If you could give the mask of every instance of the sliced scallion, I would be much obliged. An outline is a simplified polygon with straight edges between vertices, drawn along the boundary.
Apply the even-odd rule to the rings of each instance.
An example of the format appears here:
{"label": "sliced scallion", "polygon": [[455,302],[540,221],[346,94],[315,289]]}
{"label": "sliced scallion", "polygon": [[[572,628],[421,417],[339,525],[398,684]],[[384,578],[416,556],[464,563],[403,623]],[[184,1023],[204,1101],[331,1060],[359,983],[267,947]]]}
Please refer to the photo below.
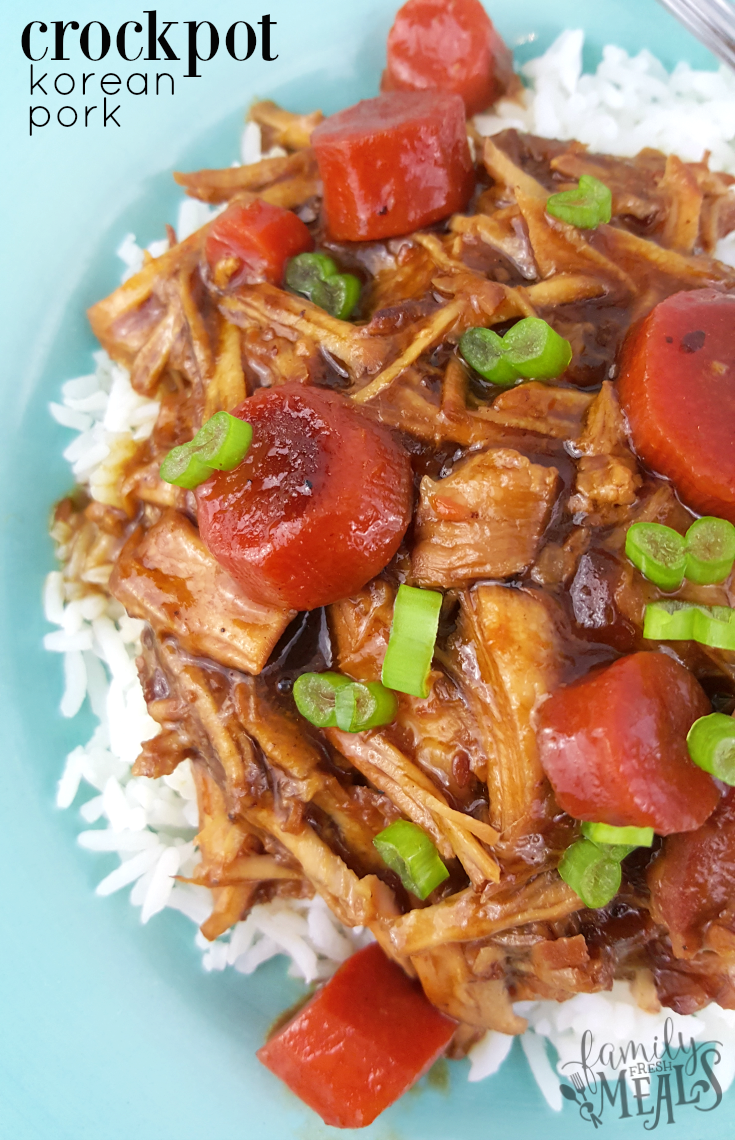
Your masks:
{"label": "sliced scallion", "polygon": [[662,590],[673,591],[680,587],[685,577],[698,584],[709,584],[721,582],[731,573],[735,559],[735,527],[729,521],[714,517],[703,517],[693,523],[683,537],[669,526],[655,523],[635,523],[627,530],[625,551],[627,556],[642,573]]}
{"label": "sliced scallion", "polygon": [[312,290],[317,283],[338,274],[338,267],[331,257],[324,254],[311,252],[300,254],[289,261],[286,269],[285,280],[287,286],[294,291],[310,296]]}
{"label": "sliced scallion", "polygon": [[193,490],[213,474],[213,468],[203,462],[192,448],[190,442],[174,448],[167,454],[160,467],[160,476],[163,481],[186,489]]}
{"label": "sliced scallion", "polygon": [[598,846],[603,845],[623,846],[631,849],[642,846],[649,847],[653,844],[654,833],[652,828],[625,827],[617,827],[603,823],[591,822],[583,822],[581,829],[583,835]]}
{"label": "sliced scallion", "polygon": [[466,331],[460,339],[459,346],[461,354],[467,363],[486,380],[500,387],[511,387],[520,379],[520,373],[508,360],[505,353],[504,339],[491,329],[476,327]]}
{"label": "sliced scallion", "polygon": [[638,844],[604,844],[596,843],[606,856],[620,863],[630,854],[637,849]]}
{"label": "sliced scallion", "polygon": [[620,861],[606,853],[588,839],[582,838],[571,845],[564,853],[558,867],[560,876],[589,908],[596,909],[607,905],[619,891],[622,879]]}
{"label": "sliced scallion", "polygon": [[252,442],[252,428],[250,424],[225,411],[220,411],[211,417],[201,428],[192,442],[192,446],[201,460],[215,470],[231,470],[242,462]]}
{"label": "sliced scallion", "polygon": [[336,691],[335,708],[336,726],[343,731],[354,733],[365,731],[392,722],[395,718],[398,706],[397,698],[394,693],[379,682],[371,682],[363,683],[355,682],[341,687]]}
{"label": "sliced scallion", "polygon": [[551,195],[547,200],[546,207],[547,213],[570,225],[585,229],[595,229],[601,223],[610,222],[612,214],[612,195],[610,189],[598,179],[588,175],[582,175],[576,188]]}
{"label": "sliced scallion", "polygon": [[713,648],[735,650],[735,610],[728,607],[699,605],[673,600],[663,600],[646,606],[643,633],[644,638],[655,640],[693,640]]}
{"label": "sliced scallion", "polygon": [[397,592],[389,641],[382,668],[382,682],[386,687],[422,698],[428,697],[428,677],[433,656],[443,595],[438,592],[401,585]]}
{"label": "sliced scallion", "polygon": [[660,601],[646,606],[644,620],[643,634],[644,638],[652,640],[694,640],[694,613],[696,608],[693,604],[675,601]]}
{"label": "sliced scallion", "polygon": [[300,675],[296,680],[293,687],[293,696],[299,712],[312,724],[320,728],[337,727],[336,710],[336,700],[338,692],[351,684],[350,678],[335,672],[326,672],[320,673],[313,672]]}
{"label": "sliced scallion", "polygon": [[695,720],[687,736],[687,745],[691,759],[696,765],[728,785],[735,785],[735,719],[721,713],[713,713]]}
{"label": "sliced scallion", "polygon": [[626,536],[625,554],[641,573],[661,589],[667,591],[673,591],[679,588],[683,581],[686,562],[686,541],[678,532],[667,526],[655,523],[639,522],[629,526]]}
{"label": "sliced scallion", "polygon": [[553,379],[559,377],[569,365],[572,357],[571,344],[557,333],[547,322],[539,318],[528,317],[517,322],[505,335],[503,342],[507,361],[524,379]]}
{"label": "sliced scallion", "polygon": [[164,459],[160,467],[160,476],[163,481],[189,489],[193,489],[212,475],[215,470],[232,470],[241,463],[248,451],[252,440],[252,428],[250,424],[224,411],[220,411],[210,418],[197,433],[193,440],[172,449]]}
{"label": "sliced scallion", "polygon": [[312,672],[300,675],[293,685],[293,696],[299,712],[312,724],[319,728],[336,727],[348,732],[360,732],[389,723],[394,719],[397,711],[397,697],[380,682],[354,682],[350,678],[336,672],[326,671],[321,673]]}
{"label": "sliced scallion", "polygon": [[570,343],[562,337],[545,321],[539,318],[522,318],[501,338],[494,330],[478,327],[467,330],[460,339],[459,345],[462,356],[483,378],[501,387],[510,387],[520,379],[554,379],[562,374],[572,359],[572,349]]}
{"label": "sliced scallion", "polygon": [[351,274],[338,274],[318,282],[312,288],[311,301],[336,318],[345,321],[351,315],[360,298],[361,284],[357,277]]}
{"label": "sliced scallion", "polygon": [[686,577],[697,584],[709,584],[722,582],[730,575],[735,561],[735,526],[727,520],[715,517],[705,516],[694,522],[686,532]]}
{"label": "sliced scallion", "polygon": [[303,253],[291,259],[286,270],[285,279],[287,287],[307,297],[315,304],[322,308],[335,318],[342,320],[348,319],[359,301],[361,289],[360,281],[352,274],[340,274],[336,263],[328,255],[316,253]]}
{"label": "sliced scallion", "polygon": [[449,873],[434,844],[427,834],[414,823],[404,820],[398,820],[376,836],[373,842],[386,865],[397,874],[406,889],[423,900],[442,882],[448,878]]}

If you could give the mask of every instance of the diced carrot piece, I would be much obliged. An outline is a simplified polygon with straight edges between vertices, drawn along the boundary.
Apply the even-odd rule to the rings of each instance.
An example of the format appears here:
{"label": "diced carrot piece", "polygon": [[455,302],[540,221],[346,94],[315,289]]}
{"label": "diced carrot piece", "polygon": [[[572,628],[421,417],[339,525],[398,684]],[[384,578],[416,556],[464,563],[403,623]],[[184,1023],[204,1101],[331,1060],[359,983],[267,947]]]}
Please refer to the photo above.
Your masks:
{"label": "diced carrot piece", "polygon": [[338,240],[376,240],[407,233],[445,217],[465,207],[472,193],[476,179],[466,136],[464,105],[460,96],[437,91],[391,93],[363,101],[324,120],[311,135],[324,189],[323,204],[329,233]]}
{"label": "diced carrot piece", "polygon": [[489,107],[507,88],[512,76],[512,54],[497,32],[479,0],[409,0],[399,9],[388,37],[387,66],[381,85],[382,91],[436,89],[458,93],[463,98],[467,115],[471,116]]}
{"label": "diced carrot piece", "polygon": [[329,1125],[351,1129],[366,1126],[411,1087],[446,1049],[457,1025],[432,1006],[417,984],[411,981],[397,964],[389,959],[376,943],[348,958],[334,976],[285,1028],[278,1032],[258,1052],[258,1058]]}
{"label": "diced carrot piece", "polygon": [[213,222],[205,241],[205,257],[212,272],[221,261],[232,260],[234,272],[228,274],[231,283],[254,283],[262,281],[280,284],[284,275],[286,263],[290,258],[314,248],[314,242],[307,227],[295,213],[258,199],[248,204],[234,203]]}

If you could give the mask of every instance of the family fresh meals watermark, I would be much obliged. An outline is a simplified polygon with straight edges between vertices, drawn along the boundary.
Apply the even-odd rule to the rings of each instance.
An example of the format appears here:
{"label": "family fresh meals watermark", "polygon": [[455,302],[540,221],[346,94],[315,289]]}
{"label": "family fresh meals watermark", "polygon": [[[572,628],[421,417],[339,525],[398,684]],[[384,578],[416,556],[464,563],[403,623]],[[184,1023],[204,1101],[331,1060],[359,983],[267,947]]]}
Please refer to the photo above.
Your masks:
{"label": "family fresh meals watermark", "polygon": [[[203,68],[221,52],[240,64],[257,57],[269,62],[278,58],[273,45],[275,22],[268,13],[250,21],[239,19],[222,29],[209,20],[176,21],[163,19],[156,10],[144,10],[137,19],[127,19],[112,27],[96,19],[81,26],[77,20],[29,21],[21,32],[21,48],[30,65],[29,135],[54,126],[66,129],[95,126],[121,128],[125,101],[133,98],[174,96],[177,83],[203,77]],[[164,70],[147,64],[164,65]],[[100,65],[88,71],[89,64]]]}
{"label": "family fresh meals watermark", "polygon": [[665,1022],[662,1040],[655,1036],[651,1044],[643,1045],[632,1040],[623,1045],[596,1044],[592,1031],[586,1031],[581,1040],[579,1060],[568,1061],[561,1066],[568,1081],[560,1084],[562,1095],[577,1106],[580,1116],[596,1130],[611,1119],[638,1121],[649,1132],[661,1126],[678,1123],[683,1113],[710,1113],[722,1103],[723,1091],[715,1072],[722,1059],[722,1044],[716,1041],[698,1042],[690,1037],[688,1043],[681,1033],[675,1034],[673,1022],[670,1018]]}

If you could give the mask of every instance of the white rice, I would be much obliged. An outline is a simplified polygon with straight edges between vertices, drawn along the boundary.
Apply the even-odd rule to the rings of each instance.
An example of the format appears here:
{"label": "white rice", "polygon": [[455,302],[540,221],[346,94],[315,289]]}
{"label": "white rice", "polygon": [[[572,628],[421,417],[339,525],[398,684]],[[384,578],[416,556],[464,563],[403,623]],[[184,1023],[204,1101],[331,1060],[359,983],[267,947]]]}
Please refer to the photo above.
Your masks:
{"label": "white rice", "polygon": [[[57,806],[68,809],[81,796],[80,815],[85,824],[103,824],[80,832],[77,842],[91,852],[116,854],[120,862],[95,888],[102,897],[131,886],[130,899],[145,923],[166,906],[181,911],[198,926],[209,916],[213,900],[208,889],[174,881],[174,875],[190,876],[198,858],[194,840],[198,823],[196,795],[188,761],[171,775],[154,780],[131,777],[131,767],[143,742],[160,730],[148,714],[134,664],[143,623],[127,617],[118,602],[95,595],[77,601],[67,597],[62,573],[55,571],[47,576],[43,599],[46,619],[59,628],[44,638],[45,648],[63,654],[65,687],[59,710],[65,718],[75,716],[87,700],[99,723],[88,743],[70,752],[57,791]],[[475,116],[476,127],[485,135],[511,126],[547,137],[576,138],[601,151],[628,156],[650,145],[695,161],[710,150],[712,169],[735,172],[735,77],[726,69],[700,72],[680,63],[670,75],[648,50],[632,58],[620,48],[608,45],[595,75],[582,75],[583,32],[565,31],[544,55],[527,63],[521,72],[529,83],[522,104],[502,100],[491,114]],[[545,1001],[516,1003],[516,1012],[530,1021],[520,1044],[537,1083],[552,1110],[563,1108],[559,1082],[565,1063],[578,1060],[583,1032],[592,1029],[614,1045],[661,1041],[666,1017],[687,1040],[718,1040],[726,1045],[717,1075],[724,1090],[735,1077],[735,1013],[713,1006],[686,1018],[664,1010],[654,1015],[638,1008],[626,983],[616,982],[611,993],[577,995],[565,1004]],[[66,382],[50,412],[61,425],[78,433],[64,452],[75,477],[99,502],[114,503],[117,472],[134,444],[151,434],[159,405],[135,394],[125,370],[97,351],[94,373]],[[328,978],[342,961],[372,938],[368,931],[342,928],[320,897],[261,904],[213,944],[195,935],[205,970],[233,968],[247,975],[273,956],[286,955],[290,974],[308,983]],[[471,1049],[469,1080],[477,1081],[496,1073],[512,1049],[513,1037],[490,1031]],[[176,232],[181,241],[220,211],[186,198],[179,207]],[[128,233],[117,248],[128,278],[142,267],[144,251]],[[259,127],[249,123],[242,135],[241,161],[248,164],[261,158]],[[735,265],[735,237],[722,240],[717,256]],[[152,257],[160,255],[168,243],[158,240],[147,248]],[[559,1054],[555,1072],[548,1050],[549,1042]]]}
{"label": "white rice", "polygon": [[629,157],[646,147],[655,147],[689,161],[699,161],[707,149],[711,152],[711,168],[735,174],[735,75],[723,64],[718,71],[699,71],[682,62],[670,74],[648,49],[631,58],[624,50],[610,44],[603,49],[602,59],[594,75],[582,74],[583,31],[571,29],[562,33],[546,53],[522,66],[521,73],[528,82],[522,106],[511,100],[500,101],[490,114],[477,115],[474,120],[481,134],[491,134],[510,126],[546,137],[579,140],[596,150]]}

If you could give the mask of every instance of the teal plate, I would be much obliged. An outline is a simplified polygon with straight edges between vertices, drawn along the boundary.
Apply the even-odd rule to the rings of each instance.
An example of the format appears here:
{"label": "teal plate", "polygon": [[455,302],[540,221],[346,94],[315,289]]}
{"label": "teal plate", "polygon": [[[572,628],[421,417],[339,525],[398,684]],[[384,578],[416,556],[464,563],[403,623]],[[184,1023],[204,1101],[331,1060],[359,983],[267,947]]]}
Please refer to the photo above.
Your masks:
{"label": "teal plate", "polygon": [[[53,128],[28,134],[29,63],[20,52],[20,34],[28,19],[103,20],[114,31],[122,20],[141,15],[112,0],[80,0],[65,10],[44,0],[32,10],[17,0],[5,0],[0,66],[3,173],[2,386],[3,446],[0,453],[5,497],[0,512],[0,651],[2,947],[0,978],[0,1140],[207,1140],[214,1136],[255,1140],[318,1140],[335,1135],[260,1066],[253,1055],[272,1019],[301,992],[278,958],[251,976],[203,973],[188,920],[168,910],[142,928],[124,893],[102,900],[93,895],[94,884],[114,866],[112,856],[93,856],[75,846],[76,814],[54,808],[55,788],[67,751],[87,737],[92,723],[64,722],[57,711],[62,685],[60,659],[42,651],[41,585],[54,560],[45,527],[51,504],[69,488],[69,471],[60,454],[70,436],[45,411],[64,379],[88,371],[94,344],[83,311],[117,284],[115,247],[128,230],[144,243],[160,236],[180,197],[169,170],[226,165],[237,155],[242,110],[255,95],[272,97],[291,109],[332,111],[376,92],[395,1],[272,0],[274,62],[235,63],[221,54],[203,66],[201,79],[177,79],[176,95],[125,99],[120,127]],[[447,1081],[425,1081],[361,1135],[372,1140],[482,1140],[505,1133],[574,1140],[598,1129],[568,1102],[560,1115],[547,1109],[517,1044],[499,1075],[477,1085],[466,1083],[466,1062],[450,1066]],[[606,41],[634,50],[648,46],[670,66],[680,59],[711,68],[714,61],[651,0],[514,0],[497,0],[492,13],[502,33],[523,59],[545,49],[563,27],[585,25],[591,64]],[[735,1091],[713,1114],[675,1106],[675,1124],[660,1124],[667,1137],[731,1138],[735,1124]],[[181,0],[158,17],[214,21],[222,32],[237,18],[260,19],[229,0],[211,0],[205,7]],[[644,1135],[642,1117],[617,1120],[611,1109],[603,1118],[604,1136]],[[69,63],[42,66],[81,73],[78,49]]]}

